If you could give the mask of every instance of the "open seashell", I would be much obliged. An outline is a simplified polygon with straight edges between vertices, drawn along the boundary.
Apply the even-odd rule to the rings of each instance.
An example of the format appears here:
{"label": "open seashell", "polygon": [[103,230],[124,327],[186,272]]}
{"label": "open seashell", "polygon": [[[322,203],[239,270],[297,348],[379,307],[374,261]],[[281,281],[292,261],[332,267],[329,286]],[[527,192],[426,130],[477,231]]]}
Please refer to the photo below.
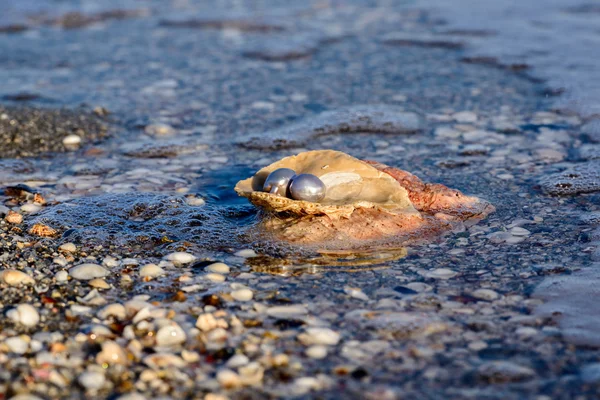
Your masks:
{"label": "open seashell", "polygon": [[[235,189],[238,194],[247,198],[255,205],[268,211],[278,213],[285,212],[298,215],[326,215],[332,219],[349,218],[356,209],[370,209],[395,215],[420,215],[413,206],[408,196],[408,192],[391,176],[364,162],[342,152],[330,150],[304,152],[298,155],[284,158],[260,170],[251,178],[238,182]],[[262,191],[265,179],[271,172],[280,168],[291,168],[298,174],[312,174],[320,178],[326,186],[326,197],[319,202],[300,201],[275,195]]]}
{"label": "open seashell", "polygon": [[[248,198],[250,202],[262,210],[260,222],[253,228],[260,235],[267,235],[287,242],[311,245],[318,245],[320,249],[337,249],[365,247],[373,245],[392,246],[425,239],[470,221],[474,223],[496,209],[487,202],[442,185],[425,183],[410,173],[372,161],[362,161],[342,152],[330,150],[319,150],[306,152],[284,158],[260,170],[252,177],[238,182],[235,189],[238,194]],[[268,193],[262,190],[265,179],[273,171],[280,168],[291,168],[298,174],[306,173],[316,175],[326,186],[326,197],[318,202],[300,201]]]}

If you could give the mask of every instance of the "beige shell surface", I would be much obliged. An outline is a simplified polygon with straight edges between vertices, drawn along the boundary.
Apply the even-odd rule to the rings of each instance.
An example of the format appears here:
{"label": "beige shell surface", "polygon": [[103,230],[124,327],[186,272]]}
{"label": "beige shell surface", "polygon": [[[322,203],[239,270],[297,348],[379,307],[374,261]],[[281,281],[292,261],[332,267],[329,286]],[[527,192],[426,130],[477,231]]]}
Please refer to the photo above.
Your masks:
{"label": "beige shell surface", "polygon": [[[253,177],[238,182],[235,189],[238,194],[247,198],[255,205],[270,211],[281,212],[285,211],[300,215],[327,215],[331,217],[349,217],[356,208],[376,209],[391,214],[404,214],[419,215],[418,211],[414,208],[405,189],[391,176],[362,161],[342,152],[330,150],[318,150],[305,152],[292,156],[284,158],[258,171]],[[268,174],[279,168],[292,168],[297,174],[308,173],[318,176],[325,184],[327,189],[325,198],[317,203],[295,200],[261,191]]]}

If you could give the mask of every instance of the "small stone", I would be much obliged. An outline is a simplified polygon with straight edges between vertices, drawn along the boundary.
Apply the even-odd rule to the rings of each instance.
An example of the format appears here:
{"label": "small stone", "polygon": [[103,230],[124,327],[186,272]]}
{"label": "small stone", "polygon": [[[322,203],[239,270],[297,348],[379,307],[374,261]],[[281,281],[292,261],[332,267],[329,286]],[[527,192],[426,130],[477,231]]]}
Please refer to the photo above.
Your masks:
{"label": "small stone", "polygon": [[242,386],[242,382],[238,374],[228,369],[221,369],[217,374],[216,378],[219,383],[223,388],[227,389],[231,389],[238,388]]}
{"label": "small stone", "polygon": [[173,322],[171,325],[164,326],[157,331],[156,336],[156,341],[158,346],[162,347],[166,347],[178,345],[186,341],[186,334],[180,326]]}
{"label": "small stone", "polygon": [[103,260],[102,265],[103,265],[109,268],[113,268],[119,266],[121,262],[114,257],[110,256],[106,256]]}
{"label": "small stone", "polygon": [[454,271],[450,269],[446,268],[438,268],[433,270],[424,272],[424,276],[425,276],[429,278],[440,279],[449,279],[457,275],[458,274]]}
{"label": "small stone", "polygon": [[314,345],[309,347],[308,347],[305,352],[308,357],[316,359],[324,359],[327,355],[327,347],[322,345]]}
{"label": "small stone", "polygon": [[27,274],[17,270],[5,270],[0,273],[0,280],[10,286],[16,286],[22,284],[28,285],[29,284],[34,284],[35,280]]}
{"label": "small stone", "polygon": [[520,227],[513,227],[510,231],[510,233],[514,236],[528,236],[532,233],[530,231],[524,228]]}
{"label": "small stone", "polygon": [[60,246],[59,245],[59,250],[66,252],[74,253],[77,249],[75,244],[68,242],[70,243],[65,243]]}
{"label": "small stone", "polygon": [[99,289],[108,289],[111,287],[105,280],[100,278],[96,278],[89,281],[88,283],[91,287]]}
{"label": "small stone", "polygon": [[350,296],[350,297],[365,301],[369,301],[369,297],[359,288],[345,287],[344,292]]}
{"label": "small stone", "polygon": [[492,290],[488,289],[476,289],[472,294],[473,297],[484,300],[491,301],[498,299],[500,296],[498,293]]}
{"label": "small stone", "polygon": [[195,326],[205,332],[207,332],[218,327],[218,324],[216,320],[213,315],[209,313],[204,313],[206,314],[201,314],[198,318]]}
{"label": "small stone", "polygon": [[150,124],[152,125],[147,125],[145,128],[145,133],[155,136],[164,136],[171,135],[175,133],[175,129],[169,125],[165,124]]}
{"label": "small stone", "polygon": [[72,267],[69,271],[69,275],[75,279],[80,280],[91,280],[97,278],[107,277],[110,273],[107,269],[101,266],[96,264],[87,263]]}
{"label": "small stone", "polygon": [[4,342],[10,351],[13,353],[21,355],[26,353],[29,347],[29,341],[24,339],[29,337],[27,336],[22,335],[22,336],[11,337],[5,340]]}
{"label": "small stone", "polygon": [[230,271],[230,267],[224,263],[218,262],[219,263],[214,263],[209,265],[206,267],[206,271],[211,272],[222,274],[228,274]]}
{"label": "small stone", "polygon": [[41,224],[35,224],[30,228],[29,232],[30,234],[42,237],[52,237],[56,235],[57,231],[51,227],[47,225]]}
{"label": "small stone", "polygon": [[230,368],[238,368],[242,366],[246,365],[250,362],[248,357],[242,354],[236,354],[227,361],[226,365]]}
{"label": "small stone", "polygon": [[140,276],[143,277],[155,278],[165,274],[165,270],[155,264],[148,264],[143,266],[142,266],[139,271]]}
{"label": "small stone", "polygon": [[477,370],[477,374],[479,378],[489,383],[497,383],[516,382],[528,380],[535,377],[535,372],[530,368],[506,361],[492,361],[482,364]]}
{"label": "small stone", "polygon": [[59,270],[61,271],[56,272],[55,276],[55,280],[60,283],[63,283],[68,281],[68,272],[64,270]]}
{"label": "small stone", "polygon": [[77,146],[81,143],[81,139],[78,135],[72,134],[63,138],[63,144],[68,147],[72,147]]}
{"label": "small stone", "polygon": [[40,318],[39,314],[35,307],[28,304],[20,304],[15,308],[8,311],[6,315],[10,319],[16,323],[22,324],[27,327],[32,327],[36,326],[39,322]]}
{"label": "small stone", "polygon": [[107,305],[97,312],[97,317],[101,319],[101,320],[105,320],[112,317],[120,321],[126,320],[127,314],[126,307],[121,304],[117,303],[113,303],[108,305]]}
{"label": "small stone", "polygon": [[5,217],[5,219],[8,223],[15,224],[21,224],[23,220],[23,216],[21,214],[11,210],[8,213]]}
{"label": "small stone", "polygon": [[217,273],[208,273],[203,277],[213,282],[218,283],[224,282],[226,278],[222,275]]}
{"label": "small stone", "polygon": [[305,333],[303,333],[298,336],[299,341],[305,345],[337,345],[340,339],[340,334],[328,328],[322,328],[312,327],[306,329]]}
{"label": "small stone", "polygon": [[96,359],[97,364],[110,364],[108,365],[117,364],[126,365],[129,363],[125,351],[116,342],[112,341],[107,341],[102,344],[102,350],[97,354]]}
{"label": "small stone", "polygon": [[257,255],[257,254],[254,250],[250,249],[244,249],[237,252],[233,254],[238,257],[247,258],[256,257]]}
{"label": "small stone", "polygon": [[474,112],[468,111],[461,111],[463,112],[458,112],[452,115],[453,119],[458,122],[465,123],[470,123],[475,122],[478,120],[478,116]]}
{"label": "small stone", "polygon": [[281,318],[283,319],[288,318],[292,318],[307,315],[308,311],[305,306],[301,305],[289,305],[285,306],[275,306],[267,308],[266,311],[267,315],[276,318]]}
{"label": "small stone", "polygon": [[21,211],[29,214],[33,214],[38,212],[40,211],[42,207],[38,205],[29,203],[31,204],[26,204],[20,207],[20,209]]}
{"label": "small stone", "polygon": [[230,293],[233,298],[238,301],[248,301],[252,300],[253,296],[253,292],[249,289],[238,289],[240,290],[235,290]]}
{"label": "small stone", "polygon": [[87,390],[98,390],[104,386],[106,379],[105,375],[103,373],[95,371],[87,371],[78,376],[78,381],[81,386]]}
{"label": "small stone", "polygon": [[178,266],[186,264],[193,262],[197,258],[193,255],[185,252],[173,252],[175,253],[168,254],[165,258],[166,260],[171,261],[174,265]]}

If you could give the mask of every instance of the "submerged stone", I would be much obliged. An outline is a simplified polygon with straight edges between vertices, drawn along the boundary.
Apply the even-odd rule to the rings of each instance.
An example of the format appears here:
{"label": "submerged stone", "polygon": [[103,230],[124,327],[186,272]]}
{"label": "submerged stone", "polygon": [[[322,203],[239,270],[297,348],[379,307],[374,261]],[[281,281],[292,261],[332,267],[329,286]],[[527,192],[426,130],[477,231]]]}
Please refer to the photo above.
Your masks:
{"label": "submerged stone", "polygon": [[419,115],[393,106],[381,105],[358,105],[325,112],[291,125],[286,126],[265,132],[247,134],[238,139],[237,143],[245,148],[264,149],[283,149],[303,146],[312,138],[328,135],[366,132],[396,134],[408,134],[415,133],[423,129],[423,121]]}

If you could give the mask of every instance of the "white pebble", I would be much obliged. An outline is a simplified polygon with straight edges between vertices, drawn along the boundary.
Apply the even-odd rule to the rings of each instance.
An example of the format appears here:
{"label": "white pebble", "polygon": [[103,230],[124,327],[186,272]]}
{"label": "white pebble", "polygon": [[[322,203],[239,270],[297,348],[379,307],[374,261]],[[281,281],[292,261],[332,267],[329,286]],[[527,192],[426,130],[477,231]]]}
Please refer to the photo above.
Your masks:
{"label": "white pebble", "polygon": [[474,112],[468,111],[461,111],[463,112],[458,112],[452,115],[453,119],[458,122],[465,123],[470,123],[475,122],[478,120],[478,116]]}
{"label": "white pebble", "polygon": [[316,359],[322,359],[326,357],[327,355],[327,347],[322,345],[315,345],[307,348],[305,353],[308,357]]}
{"label": "white pebble", "polygon": [[139,271],[140,276],[143,277],[152,277],[152,278],[160,276],[165,274],[165,270],[155,264],[148,264],[143,266],[142,266]]}
{"label": "white pebble", "polygon": [[289,305],[285,306],[275,306],[267,308],[266,312],[269,316],[277,318],[285,318],[301,316],[305,315],[309,312],[306,307],[302,305]]}
{"label": "white pebble", "polygon": [[253,292],[249,289],[238,289],[240,290],[235,290],[230,293],[233,298],[238,301],[248,301],[252,300],[253,296]]}
{"label": "white pebble", "polygon": [[68,278],[68,272],[63,270],[60,270],[55,274],[55,278],[57,282],[62,283],[67,282]]}
{"label": "white pebble", "polygon": [[168,254],[165,258],[165,259],[169,261],[170,261],[175,265],[180,265],[187,264],[192,262],[197,259],[196,258],[195,256],[189,253],[183,252],[176,252]]}
{"label": "white pebble", "polygon": [[257,256],[257,254],[254,250],[250,249],[244,249],[237,252],[233,254],[238,257],[249,258]]}
{"label": "white pebble", "polygon": [[226,278],[222,275],[217,273],[209,273],[205,275],[205,278],[213,282],[218,283],[224,282]]}
{"label": "white pebble", "polygon": [[69,271],[69,275],[75,279],[80,280],[91,280],[97,278],[107,277],[110,273],[107,269],[101,266],[96,264],[87,263],[72,267]]}
{"label": "white pebble", "polygon": [[298,339],[305,345],[335,345],[339,342],[340,338],[340,334],[328,328],[322,328],[312,327],[306,329],[305,333],[298,335]]}
{"label": "white pebble", "polygon": [[69,135],[63,138],[63,144],[66,146],[76,146],[80,144],[81,143],[81,139],[78,135],[72,134]]}
{"label": "white pebble", "polygon": [[520,227],[513,227],[510,231],[510,233],[514,236],[528,236],[532,233],[530,231],[524,228]]}
{"label": "white pebble", "polygon": [[107,341],[102,344],[102,350],[97,354],[96,358],[96,362],[100,364],[119,364],[126,365],[128,364],[128,360],[124,350],[116,342],[112,341]]}
{"label": "white pebble", "polygon": [[4,344],[5,343],[9,350],[13,353],[21,355],[26,353],[28,349],[29,346],[28,341],[24,340],[24,338],[20,336],[16,336],[18,337],[11,337],[5,340]]}
{"label": "white pebble", "polygon": [[228,369],[223,369],[218,372],[216,378],[220,385],[226,389],[230,389],[240,387],[242,384],[241,380],[238,374]]}
{"label": "white pebble", "polygon": [[39,323],[40,317],[38,312],[35,307],[28,304],[20,304],[15,308],[8,311],[6,315],[10,319],[15,322],[23,325],[27,327],[31,327],[35,326]]}
{"label": "white pebble", "polygon": [[216,263],[214,263],[207,266],[206,269],[207,271],[222,274],[226,274],[230,272],[230,267],[224,263],[220,262]]}
{"label": "white pebble", "polygon": [[27,274],[17,270],[5,270],[0,273],[0,280],[10,286],[16,286],[22,284],[34,284],[35,280]]}
{"label": "white pebble", "polygon": [[120,265],[120,261],[115,258],[111,256],[106,256],[103,260],[102,264],[107,267],[109,268],[113,268],[118,266]]}
{"label": "white pebble", "polygon": [[76,245],[72,243],[68,242],[70,243],[65,243],[60,246],[59,249],[59,250],[73,253],[76,251]]}
{"label": "white pebble", "polygon": [[26,204],[22,206],[21,205],[20,210],[26,213],[33,214],[41,210],[42,207],[38,205],[34,204]]}
{"label": "white pebble", "polygon": [[83,373],[78,377],[78,382],[87,390],[97,390],[101,388],[105,383],[106,379],[104,374],[100,372],[92,371],[87,371]]}
{"label": "white pebble", "polygon": [[427,277],[437,279],[449,279],[457,275],[458,274],[454,271],[450,269],[444,268],[439,268],[430,271],[426,271],[424,275]]}
{"label": "white pebble", "polygon": [[498,293],[492,290],[488,289],[476,289],[472,294],[473,297],[484,300],[492,301],[497,299],[501,296]]}
{"label": "white pebble", "polygon": [[113,303],[104,307],[97,312],[97,317],[101,319],[101,320],[105,320],[109,318],[109,317],[113,317],[121,321],[125,320],[127,315],[126,308],[121,304],[117,303]]}
{"label": "white pebble", "polygon": [[156,341],[158,346],[163,347],[167,347],[177,345],[182,343],[186,341],[186,334],[180,326],[175,323],[160,328],[156,334]]}

